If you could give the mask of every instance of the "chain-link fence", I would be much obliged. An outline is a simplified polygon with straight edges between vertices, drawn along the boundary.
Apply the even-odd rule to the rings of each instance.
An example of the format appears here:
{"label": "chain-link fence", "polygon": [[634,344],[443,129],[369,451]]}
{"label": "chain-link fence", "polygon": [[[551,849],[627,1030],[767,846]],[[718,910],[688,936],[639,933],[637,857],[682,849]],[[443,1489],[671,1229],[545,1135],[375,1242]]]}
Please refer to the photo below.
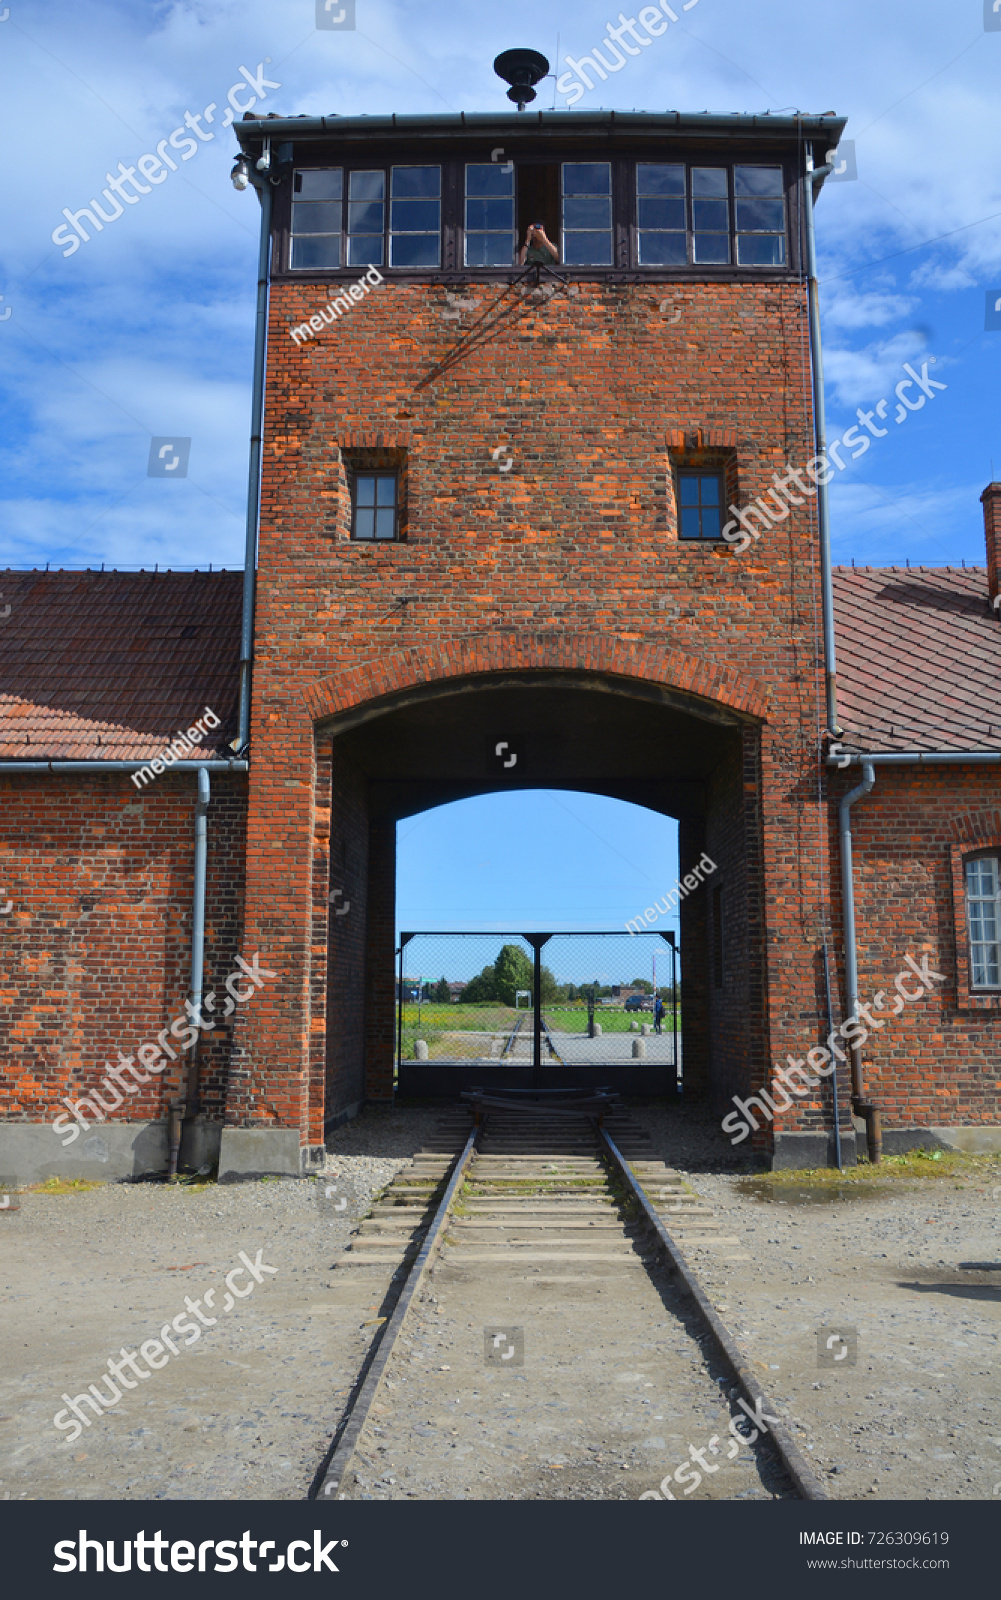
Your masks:
{"label": "chain-link fence", "polygon": [[576,932],[551,934],[445,933],[402,933],[397,978],[397,1063],[421,1061],[460,1065],[533,1068],[544,1080],[547,1067],[674,1067],[680,1076],[678,962],[672,934]]}

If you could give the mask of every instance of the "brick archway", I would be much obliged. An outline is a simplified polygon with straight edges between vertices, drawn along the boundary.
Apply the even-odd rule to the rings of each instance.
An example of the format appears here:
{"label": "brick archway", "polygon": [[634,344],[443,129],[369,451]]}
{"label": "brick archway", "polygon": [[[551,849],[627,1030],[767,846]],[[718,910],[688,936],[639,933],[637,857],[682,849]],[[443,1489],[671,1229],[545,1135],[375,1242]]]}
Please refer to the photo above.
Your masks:
{"label": "brick archway", "polygon": [[554,632],[550,634],[525,631],[462,637],[447,644],[402,650],[319,680],[303,688],[303,698],[315,723],[368,703],[428,684],[504,672],[561,671],[625,679],[669,689],[760,720],[768,716],[770,693],[765,682],[722,664],[656,643],[618,635]]}

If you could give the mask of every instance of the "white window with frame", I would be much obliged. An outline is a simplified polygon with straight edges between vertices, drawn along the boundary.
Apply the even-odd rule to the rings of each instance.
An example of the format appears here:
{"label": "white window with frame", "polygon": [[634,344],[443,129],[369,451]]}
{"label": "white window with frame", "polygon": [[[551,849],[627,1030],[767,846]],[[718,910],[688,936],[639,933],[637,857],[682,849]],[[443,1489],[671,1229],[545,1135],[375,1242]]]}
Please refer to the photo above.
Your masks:
{"label": "white window with frame", "polygon": [[970,982],[973,989],[1001,989],[1001,910],[999,888],[999,856],[989,855],[967,860],[965,864],[965,893],[970,956]]}

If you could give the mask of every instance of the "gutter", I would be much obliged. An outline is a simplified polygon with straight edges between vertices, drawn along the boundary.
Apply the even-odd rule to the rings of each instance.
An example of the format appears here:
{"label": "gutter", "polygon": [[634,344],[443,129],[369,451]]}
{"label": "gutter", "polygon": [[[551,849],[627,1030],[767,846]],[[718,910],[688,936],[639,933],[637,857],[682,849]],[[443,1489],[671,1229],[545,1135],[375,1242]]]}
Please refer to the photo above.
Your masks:
{"label": "gutter", "polygon": [[[84,772],[138,772],[153,759],[151,755],[143,760],[79,760],[25,761],[0,759],[0,777],[6,772],[48,772],[65,774]],[[225,772],[245,773],[250,769],[247,760],[229,759],[210,759],[202,761],[176,761],[168,771],[204,769],[208,772]]]}
{"label": "gutter", "polygon": [[996,764],[1001,762],[1001,752],[979,751],[922,751],[882,753],[851,753],[844,751],[839,758],[828,754],[827,766],[841,767],[850,764],[888,765],[951,763],[964,764]]}
{"label": "gutter", "polygon": [[254,636],[254,617],[261,475],[262,429],[266,351],[272,208],[272,184],[266,181],[255,185],[261,205],[252,397],[252,408],[247,501],[241,635],[238,728],[233,747],[237,752],[244,751],[249,741],[251,676]]}
{"label": "gutter", "polygon": [[[826,456],[826,414],[814,221],[815,185],[833,170],[830,163],[814,168],[813,145],[809,143],[806,147],[806,174],[802,183],[803,207],[805,222],[811,357],[816,457]],[[817,482],[817,500],[821,566],[821,582],[825,669],[827,727],[836,738],[841,732],[837,707],[837,674],[828,488],[826,482]]]}
{"label": "gutter", "polygon": [[532,136],[539,131],[558,132],[576,137],[620,131],[647,135],[661,131],[666,135],[715,135],[731,140],[736,132],[782,142],[812,136],[824,138],[836,147],[848,119],[835,114],[806,116],[796,114],[785,116],[710,113],[593,111],[569,113],[566,109],[516,113],[452,113],[356,116],[247,117],[231,124],[241,145],[267,137],[298,142],[324,135],[368,139],[405,134],[412,138],[449,136],[466,140],[472,135]]}
{"label": "gutter", "polygon": [[[875,771],[870,761],[863,761],[862,782],[842,797],[839,807],[846,986],[849,1017],[858,1018],[858,981],[852,842],[850,810],[854,803],[870,793],[875,784]],[[860,1043],[853,1040],[850,1044],[853,1111],[865,1120],[869,1162],[877,1165],[881,1157],[881,1133],[879,1109],[864,1097]]]}
{"label": "gutter", "polygon": [[181,1142],[183,1121],[192,1119],[199,1111],[199,1057],[201,1041],[201,1014],[203,994],[204,942],[207,865],[207,813],[211,795],[209,774],[204,767],[199,767],[197,775],[198,788],[195,815],[195,836],[190,977],[190,1015],[198,1030],[188,1061],[184,1099],[175,1100],[170,1107],[170,1127],[168,1179],[176,1177]]}

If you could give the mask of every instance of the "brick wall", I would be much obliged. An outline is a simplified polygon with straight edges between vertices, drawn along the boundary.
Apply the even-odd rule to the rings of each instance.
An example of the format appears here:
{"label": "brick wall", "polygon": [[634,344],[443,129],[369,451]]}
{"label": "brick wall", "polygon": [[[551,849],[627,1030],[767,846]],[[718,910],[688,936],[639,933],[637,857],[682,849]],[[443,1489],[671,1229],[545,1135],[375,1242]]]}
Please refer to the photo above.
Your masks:
{"label": "brick wall", "polygon": [[[5,1116],[11,1120],[46,1121],[63,1111],[62,1096],[76,1099],[105,1078],[105,1064],[149,1041],[181,1012],[189,993],[196,780],[171,773],[139,792],[125,774],[35,777],[30,775],[0,777],[0,883],[14,903],[0,940],[0,1035],[4,1039]],[[221,988],[241,950],[245,787],[241,778],[213,776],[209,813],[204,988]],[[221,1119],[226,1096],[231,1023],[225,1023],[202,1040],[200,1072],[204,1110]],[[180,1085],[183,1055],[124,1102],[119,1114],[134,1122],[159,1118]]]}

